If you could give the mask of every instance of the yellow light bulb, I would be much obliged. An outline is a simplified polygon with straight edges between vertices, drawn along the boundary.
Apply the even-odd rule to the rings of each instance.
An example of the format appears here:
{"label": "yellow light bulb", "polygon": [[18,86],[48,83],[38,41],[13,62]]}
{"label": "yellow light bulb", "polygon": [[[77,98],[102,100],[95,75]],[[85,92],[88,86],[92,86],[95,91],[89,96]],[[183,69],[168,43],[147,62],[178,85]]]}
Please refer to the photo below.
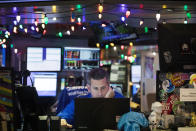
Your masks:
{"label": "yellow light bulb", "polygon": [[164,9],[167,8],[167,5],[162,5],[163,10]]}
{"label": "yellow light bulb", "polygon": [[100,44],[98,43],[96,45],[98,49],[100,46]]}
{"label": "yellow light bulb", "polygon": [[103,11],[103,7],[100,3],[98,6],[98,10],[101,14]]}
{"label": "yellow light bulb", "polygon": [[130,42],[129,45],[132,46],[133,46],[133,42]]}
{"label": "yellow light bulb", "polygon": [[114,46],[114,43],[110,43],[110,46]]}

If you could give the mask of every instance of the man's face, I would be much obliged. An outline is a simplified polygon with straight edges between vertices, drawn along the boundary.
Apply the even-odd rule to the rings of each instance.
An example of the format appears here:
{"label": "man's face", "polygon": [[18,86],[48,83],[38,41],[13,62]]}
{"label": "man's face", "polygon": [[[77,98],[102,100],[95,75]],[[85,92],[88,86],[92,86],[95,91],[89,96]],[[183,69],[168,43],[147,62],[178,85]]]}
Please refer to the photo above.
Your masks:
{"label": "man's face", "polygon": [[91,79],[91,85],[88,85],[88,89],[90,93],[91,92],[92,97],[95,98],[101,97],[105,97],[105,96],[109,89],[109,84],[106,79],[107,78],[104,78],[100,80]]}

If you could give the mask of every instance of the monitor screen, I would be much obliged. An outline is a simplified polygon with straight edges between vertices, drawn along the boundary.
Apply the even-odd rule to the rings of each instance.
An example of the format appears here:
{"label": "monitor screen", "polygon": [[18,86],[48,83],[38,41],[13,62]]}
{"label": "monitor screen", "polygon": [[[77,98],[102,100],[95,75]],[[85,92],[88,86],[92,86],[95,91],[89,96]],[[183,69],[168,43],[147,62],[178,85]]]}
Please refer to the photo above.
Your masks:
{"label": "monitor screen", "polygon": [[110,83],[110,87],[115,91],[123,95],[122,90],[123,92],[123,84],[121,83]]}
{"label": "monitor screen", "polygon": [[57,73],[53,72],[31,72],[30,78],[27,79],[27,85],[32,86],[32,82],[33,84],[33,85],[36,89],[38,93],[38,96],[56,96],[57,84]]}
{"label": "monitor screen", "polygon": [[141,65],[132,65],[131,68],[131,78],[132,80],[130,81],[135,82],[140,82],[141,80]]}
{"label": "monitor screen", "polygon": [[195,61],[196,55],[196,24],[159,24],[158,27],[158,40],[159,54],[160,70],[163,71],[174,71],[191,70],[196,69],[196,59]]}
{"label": "monitor screen", "polygon": [[27,50],[27,70],[32,71],[60,71],[61,69],[61,48],[51,48],[35,47],[28,47]]}
{"label": "monitor screen", "polygon": [[[90,22],[90,26],[95,35],[95,39],[101,43],[105,42],[106,43],[111,41],[115,41],[128,40],[139,38],[138,37],[136,33],[136,29],[128,25],[127,25],[123,22],[105,22],[107,21],[103,22],[102,21],[100,22]],[[102,25],[104,24],[105,26]]]}
{"label": "monitor screen", "polygon": [[117,126],[118,118],[125,113],[126,113],[130,111],[130,99],[128,98],[84,98],[75,98],[75,128],[80,130],[81,129],[93,130],[104,129],[117,129]]}
{"label": "monitor screen", "polygon": [[0,67],[5,67],[6,57],[5,59],[6,55],[6,49],[4,48],[0,48]]}
{"label": "monitor screen", "polygon": [[88,69],[97,68],[99,67],[100,53],[100,49],[98,48],[91,48],[75,47],[65,47],[64,50],[64,57],[63,68],[66,69]]}

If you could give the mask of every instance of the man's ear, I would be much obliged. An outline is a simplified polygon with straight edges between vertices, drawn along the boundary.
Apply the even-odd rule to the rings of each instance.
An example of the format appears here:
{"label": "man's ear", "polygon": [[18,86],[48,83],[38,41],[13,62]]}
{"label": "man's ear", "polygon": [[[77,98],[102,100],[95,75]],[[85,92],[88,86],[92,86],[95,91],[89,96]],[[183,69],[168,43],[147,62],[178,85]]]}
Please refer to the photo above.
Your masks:
{"label": "man's ear", "polygon": [[91,88],[89,84],[87,84],[88,93],[89,92],[91,92]]}

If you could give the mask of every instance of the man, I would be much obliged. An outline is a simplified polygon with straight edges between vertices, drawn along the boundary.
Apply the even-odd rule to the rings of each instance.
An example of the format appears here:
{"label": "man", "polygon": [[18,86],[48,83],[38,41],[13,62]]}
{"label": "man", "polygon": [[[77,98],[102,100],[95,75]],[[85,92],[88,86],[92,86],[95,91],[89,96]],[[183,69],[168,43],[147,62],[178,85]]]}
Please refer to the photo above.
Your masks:
{"label": "man", "polygon": [[[106,71],[100,68],[96,69],[94,69],[89,72],[87,82],[87,86],[89,94],[84,96],[80,96],[80,97],[87,98],[125,98],[122,95],[117,92],[113,91],[111,87],[109,85],[109,77]],[[63,112],[62,110],[59,114],[56,114],[61,117],[61,125],[64,126],[69,127],[67,128],[72,128],[72,125],[69,125],[74,123],[74,101],[72,101],[64,108]]]}

